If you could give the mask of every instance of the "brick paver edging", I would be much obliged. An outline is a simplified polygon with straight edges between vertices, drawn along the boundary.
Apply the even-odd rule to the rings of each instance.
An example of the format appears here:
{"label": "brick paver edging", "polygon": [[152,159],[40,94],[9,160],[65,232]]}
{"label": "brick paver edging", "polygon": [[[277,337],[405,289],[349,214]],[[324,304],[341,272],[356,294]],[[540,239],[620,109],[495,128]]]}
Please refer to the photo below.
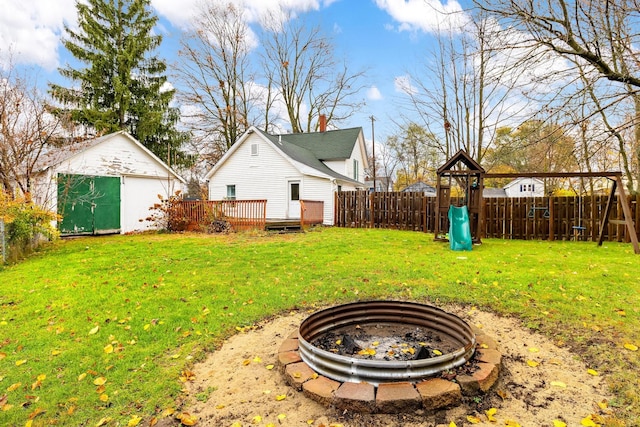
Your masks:
{"label": "brick paver edging", "polygon": [[454,379],[428,378],[417,383],[403,382],[384,383],[376,387],[368,383],[339,382],[316,373],[301,359],[298,349],[298,332],[296,329],[281,345],[278,352],[278,365],[286,383],[310,398],[326,406],[334,406],[339,409],[368,413],[401,413],[422,408],[431,411],[461,404],[463,396],[474,396],[487,392],[497,380],[501,366],[502,354],[497,348],[496,341],[479,330],[475,330],[477,346],[474,358],[477,363],[477,370],[470,375],[457,375]]}

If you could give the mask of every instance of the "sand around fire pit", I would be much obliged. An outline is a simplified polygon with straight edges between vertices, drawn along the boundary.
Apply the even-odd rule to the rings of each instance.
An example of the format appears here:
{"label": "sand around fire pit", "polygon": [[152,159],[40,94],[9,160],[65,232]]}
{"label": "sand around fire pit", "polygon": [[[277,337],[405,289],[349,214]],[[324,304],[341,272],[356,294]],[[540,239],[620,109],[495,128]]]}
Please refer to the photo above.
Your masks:
{"label": "sand around fire pit", "polygon": [[[468,398],[458,407],[430,413],[424,411],[408,414],[358,414],[325,407],[309,399],[286,384],[276,365],[276,355],[281,343],[310,313],[298,312],[276,318],[244,333],[239,333],[226,341],[222,347],[193,368],[194,380],[186,383],[191,401],[183,410],[198,417],[197,426],[326,426],[362,427],[375,426],[449,426],[452,421],[458,426],[518,425],[507,423],[513,421],[524,427],[553,427],[554,420],[563,421],[569,426],[579,426],[583,418],[602,411],[598,404],[610,398],[605,380],[579,361],[577,357],[566,349],[558,347],[545,337],[529,332],[516,320],[473,309],[448,306],[443,308],[483,330],[497,341],[499,350],[503,353],[503,367],[498,381],[492,389],[482,397]],[[496,408],[495,423],[489,422],[485,410]],[[477,417],[481,423],[471,424],[467,416]]]}

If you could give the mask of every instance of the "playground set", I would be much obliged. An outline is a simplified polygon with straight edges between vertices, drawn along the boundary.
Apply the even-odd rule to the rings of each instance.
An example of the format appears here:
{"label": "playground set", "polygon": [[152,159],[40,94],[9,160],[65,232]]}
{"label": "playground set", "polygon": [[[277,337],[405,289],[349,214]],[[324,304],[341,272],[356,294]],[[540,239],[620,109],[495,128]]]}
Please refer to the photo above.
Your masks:
{"label": "playground set", "polygon": [[[484,201],[483,196],[484,180],[490,178],[585,178],[606,178],[612,183],[606,206],[600,226],[598,246],[602,245],[607,224],[626,225],[635,254],[640,254],[640,247],[635,229],[631,211],[622,181],[622,175],[620,171],[608,172],[561,172],[539,173],[488,173],[472,158],[464,150],[460,150],[437,170],[435,241],[449,241],[452,250],[471,250],[474,244],[481,244],[484,218]],[[609,219],[617,190],[624,218],[620,220]],[[460,190],[462,197],[452,198],[452,187],[454,183]],[[537,207],[545,210],[544,215],[551,215],[552,206],[546,207]],[[577,232],[582,225],[576,225]]]}

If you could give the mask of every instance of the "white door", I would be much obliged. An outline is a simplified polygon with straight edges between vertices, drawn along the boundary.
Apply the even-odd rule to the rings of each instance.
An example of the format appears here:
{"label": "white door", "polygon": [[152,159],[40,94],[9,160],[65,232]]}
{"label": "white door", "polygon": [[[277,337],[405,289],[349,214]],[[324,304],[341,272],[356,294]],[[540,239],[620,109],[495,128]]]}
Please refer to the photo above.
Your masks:
{"label": "white door", "polygon": [[288,181],[288,219],[300,219],[300,183],[299,179],[294,181]]}

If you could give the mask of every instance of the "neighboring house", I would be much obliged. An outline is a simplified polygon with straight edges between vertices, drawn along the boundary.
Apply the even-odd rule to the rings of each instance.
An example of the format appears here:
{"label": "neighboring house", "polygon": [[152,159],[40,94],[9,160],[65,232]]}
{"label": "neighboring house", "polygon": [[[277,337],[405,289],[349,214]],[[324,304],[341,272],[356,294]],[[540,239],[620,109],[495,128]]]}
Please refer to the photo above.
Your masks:
{"label": "neighboring house", "polygon": [[486,198],[503,198],[507,197],[507,194],[504,188],[499,188],[485,187],[483,190],[483,197]]}
{"label": "neighboring house", "polygon": [[[375,188],[375,192],[389,192],[393,191],[393,180],[389,177],[382,176],[384,177],[376,177]],[[370,191],[374,191],[373,180],[370,176],[365,181],[366,188]]]}
{"label": "neighboring house", "polygon": [[300,217],[300,200],[324,201],[324,225],[334,225],[334,192],[339,191],[349,191],[364,188],[364,172],[368,167],[364,138],[361,128],[356,128],[310,133],[271,135],[251,126],[235,143],[205,177],[208,182],[210,200],[232,199],[243,200],[267,199],[267,219],[296,219]]}
{"label": "neighboring house", "polygon": [[418,182],[411,184],[400,191],[405,192],[423,192],[427,196],[431,196],[435,197],[437,192],[436,193],[436,188],[422,181],[418,181]]}
{"label": "neighboring house", "polygon": [[507,197],[544,197],[544,183],[541,179],[528,177],[524,177],[513,180],[504,187]]}
{"label": "neighboring house", "polygon": [[54,211],[61,215],[61,220],[57,225],[63,235],[124,233],[149,229],[154,224],[144,220],[151,214],[149,208],[160,201],[158,195],[166,198],[182,188],[185,181],[175,173],[161,160],[124,130],[108,135],[52,150],[42,155],[36,167],[32,195],[34,202]]}

